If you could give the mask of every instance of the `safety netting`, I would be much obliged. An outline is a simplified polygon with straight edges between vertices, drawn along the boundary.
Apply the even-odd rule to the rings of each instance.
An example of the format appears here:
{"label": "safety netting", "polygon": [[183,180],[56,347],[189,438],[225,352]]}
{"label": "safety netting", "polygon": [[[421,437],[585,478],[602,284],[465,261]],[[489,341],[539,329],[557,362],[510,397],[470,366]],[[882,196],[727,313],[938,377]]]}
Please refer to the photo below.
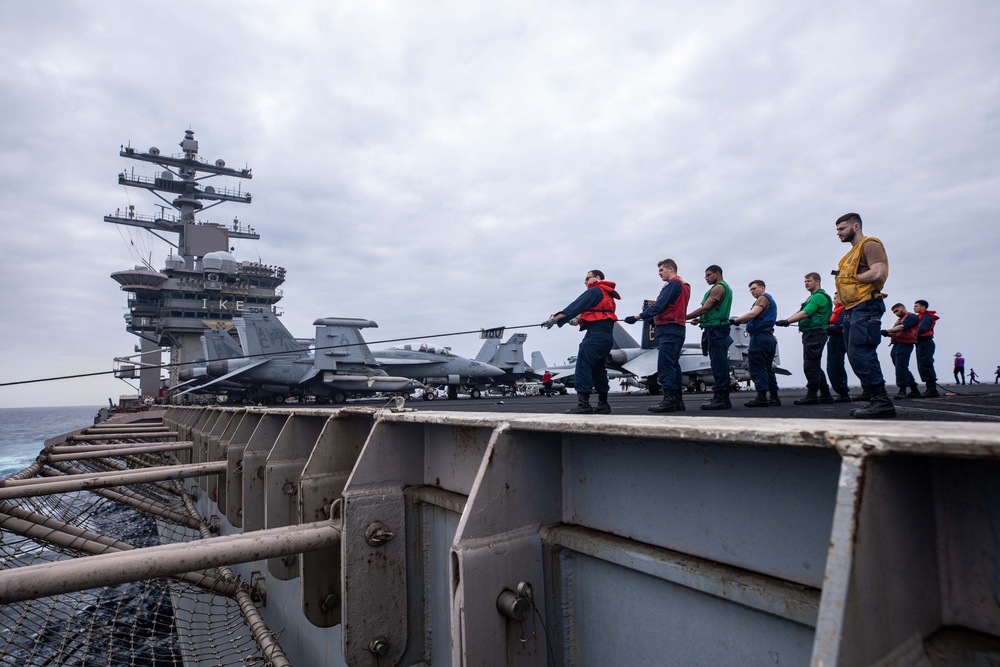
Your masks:
{"label": "safety netting", "polygon": [[[239,604],[233,598],[208,591],[202,586],[171,578],[158,578],[0,604],[0,665],[35,666],[179,667],[237,665],[268,665],[249,629]],[[0,569],[7,570],[93,555],[96,541],[87,539],[88,547],[80,547],[80,529],[102,537],[104,542],[116,541],[116,549],[137,548],[201,539],[197,529],[142,512],[88,490],[51,495],[0,500]],[[131,485],[124,491],[131,498],[142,497],[185,516],[183,499],[165,483]],[[72,462],[82,472],[99,472],[141,467],[148,462],[132,458],[123,464],[120,459]],[[54,471],[41,468],[38,473],[51,475]]]}

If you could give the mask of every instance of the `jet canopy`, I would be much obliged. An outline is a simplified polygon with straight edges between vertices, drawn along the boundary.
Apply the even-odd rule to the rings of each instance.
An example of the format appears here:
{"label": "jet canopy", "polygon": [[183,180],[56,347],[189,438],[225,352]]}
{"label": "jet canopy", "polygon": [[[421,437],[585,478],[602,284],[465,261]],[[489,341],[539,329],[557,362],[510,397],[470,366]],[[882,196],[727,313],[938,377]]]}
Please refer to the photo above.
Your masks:
{"label": "jet canopy", "polygon": [[412,351],[443,355],[444,356],[457,356],[447,347],[437,347],[425,344],[414,345],[410,344],[405,344],[403,345],[396,346],[392,349],[403,351]]}

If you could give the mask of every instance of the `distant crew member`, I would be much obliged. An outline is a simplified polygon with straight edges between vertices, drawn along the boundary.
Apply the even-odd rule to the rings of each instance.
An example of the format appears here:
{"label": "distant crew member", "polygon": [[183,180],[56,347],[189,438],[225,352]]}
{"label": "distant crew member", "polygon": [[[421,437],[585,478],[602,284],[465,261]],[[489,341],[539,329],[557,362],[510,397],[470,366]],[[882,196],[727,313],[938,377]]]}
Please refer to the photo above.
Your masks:
{"label": "distant crew member", "polygon": [[754,280],[749,283],[749,291],[755,300],[750,310],[742,315],[730,318],[730,323],[734,325],[747,322],[746,331],[750,338],[748,350],[748,363],[750,376],[756,390],[756,398],[744,403],[745,407],[769,407],[780,406],[776,376],[773,367],[777,344],[774,334],[774,326],[777,319],[777,306],[772,296],[765,292],[766,286],[763,280]]}
{"label": "distant crew member", "polygon": [[[568,323],[578,324],[585,334],[579,346],[575,369],[575,387],[578,397],[578,405],[566,412],[575,414],[610,413],[611,408],[608,402],[609,383],[605,363],[613,344],[613,326],[617,320],[615,300],[620,300],[620,296],[615,289],[616,283],[606,280],[603,272],[595,269],[587,272],[585,279],[586,289],[578,298],[562,310],[550,316],[541,326],[549,328],[557,324],[561,327]],[[598,404],[596,409],[590,405],[590,396],[596,387],[598,394]]]}
{"label": "distant crew member", "polygon": [[940,394],[937,389],[937,378],[934,366],[934,356],[935,350],[934,333],[935,323],[939,319],[934,310],[928,310],[929,303],[925,300],[917,300],[914,305],[914,311],[920,319],[918,327],[916,349],[917,366],[921,381],[925,383],[927,389],[923,392],[922,397],[939,397]]}
{"label": "distant crew member", "polygon": [[551,396],[552,392],[553,382],[553,376],[550,370],[545,370],[542,376],[543,392],[547,397]]}
{"label": "distant crew member", "polygon": [[835,291],[833,298],[834,304],[827,329],[828,336],[826,372],[833,392],[837,394],[834,403],[851,402],[847,381],[846,360],[846,348],[843,333],[843,317],[844,307]]}
{"label": "distant crew member", "polygon": [[863,236],[861,216],[852,212],[837,218],[835,231],[842,242],[851,244],[851,250],[840,260],[836,276],[836,288],[845,307],[844,326],[848,360],[855,374],[861,381],[863,392],[869,396],[867,407],[851,410],[851,417],[863,419],[896,417],[896,410],[886,390],[877,351],[880,340],[881,319],[886,309],[882,289],[888,276],[888,260],[883,244],[877,238]]}
{"label": "distant crew member", "polygon": [[965,377],[965,360],[961,353],[955,353],[953,375],[954,373],[955,385],[959,384],[960,377],[962,385],[966,384]]}
{"label": "distant crew member", "polygon": [[981,382],[976,378],[978,377],[973,369],[970,368],[969,384],[977,384]]}
{"label": "distant crew member", "polygon": [[731,408],[729,366],[729,349],[733,342],[730,334],[731,326],[729,322],[732,303],[732,289],[723,279],[723,270],[717,265],[711,265],[705,271],[705,279],[710,287],[702,299],[701,306],[685,316],[691,323],[699,325],[702,330],[702,353],[710,358],[710,364],[714,380],[712,399],[700,406],[704,410],[719,410]]}
{"label": "distant crew member", "polygon": [[918,386],[909,368],[910,359],[917,339],[917,327],[920,319],[916,314],[908,312],[902,302],[892,305],[892,311],[898,318],[894,325],[888,329],[880,331],[882,335],[890,338],[892,347],[891,355],[894,366],[898,391],[895,399],[907,399],[907,389],[910,389],[909,398],[921,398]]}
{"label": "distant crew member", "polygon": [[657,374],[662,393],[661,403],[647,408],[652,413],[667,413],[685,410],[682,396],[683,378],[680,368],[680,357],[685,337],[686,314],[690,296],[690,285],[682,280],[677,274],[677,264],[670,258],[658,262],[658,274],[665,283],[654,303],[647,307],[638,315],[625,318],[626,323],[632,324],[639,320],[652,321],[658,346],[658,355]]}
{"label": "distant crew member", "polygon": [[787,319],[775,321],[776,326],[786,327],[795,322],[799,322],[803,348],[803,368],[807,381],[807,393],[805,397],[794,401],[794,405],[804,405],[829,404],[834,402],[822,368],[822,355],[828,339],[827,329],[833,308],[833,299],[822,289],[820,275],[814,271],[804,276],[804,285],[810,296],[800,309]]}

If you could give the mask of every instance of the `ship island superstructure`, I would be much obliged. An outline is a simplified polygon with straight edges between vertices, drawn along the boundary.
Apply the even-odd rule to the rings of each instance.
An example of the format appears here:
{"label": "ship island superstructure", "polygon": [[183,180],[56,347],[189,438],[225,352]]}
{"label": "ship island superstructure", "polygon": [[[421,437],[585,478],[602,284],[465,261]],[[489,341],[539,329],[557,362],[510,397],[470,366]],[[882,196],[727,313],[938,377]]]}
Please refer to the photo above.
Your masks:
{"label": "ship island superstructure", "polygon": [[[224,202],[250,204],[252,196],[241,187],[216,187],[205,182],[216,176],[240,181],[252,179],[251,168],[232,169],[220,158],[212,164],[198,155],[199,146],[192,130],[187,130],[179,145],[182,153],[166,156],[155,146],[144,152],[122,145],[121,157],[158,166],[163,170],[153,176],[136,175],[134,167],[118,174],[119,185],[144,189],[166,202],[157,215],[138,214],[132,204],[103,217],[106,222],[145,229],[174,248],[159,271],[146,264],[110,275],[128,294],[126,330],[140,338],[139,364],[122,363],[117,376],[124,378],[134,377],[137,365],[141,397],[159,396],[162,348],[170,349],[170,386],[178,384],[180,369],[202,357],[201,336],[208,327],[230,329],[232,319],[246,312],[271,312],[282,297],[280,288],[285,278],[285,268],[235,259],[230,242],[236,239],[260,239],[256,230],[234,218],[231,224],[222,224],[200,220],[196,216]],[[168,205],[176,214],[165,213]]]}

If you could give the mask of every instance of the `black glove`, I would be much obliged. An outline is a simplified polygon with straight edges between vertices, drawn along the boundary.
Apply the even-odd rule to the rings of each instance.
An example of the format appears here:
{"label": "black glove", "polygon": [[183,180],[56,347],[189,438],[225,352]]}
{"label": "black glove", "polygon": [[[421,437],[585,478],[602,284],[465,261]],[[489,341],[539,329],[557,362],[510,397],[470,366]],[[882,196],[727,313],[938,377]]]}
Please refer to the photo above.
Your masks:
{"label": "black glove", "polygon": [[775,326],[783,327],[787,327],[791,325],[787,319],[781,319],[783,320],[778,320],[775,322]]}
{"label": "black glove", "polygon": [[736,320],[738,319],[735,317],[730,317],[728,321],[729,321],[729,324],[735,326],[738,324]]}
{"label": "black glove", "polygon": [[637,322],[637,318],[634,316],[629,316],[625,317],[624,320],[627,324],[634,324]]}
{"label": "black glove", "polygon": [[880,331],[881,336],[885,337],[889,337],[891,335],[890,334],[887,330],[883,329]]}

